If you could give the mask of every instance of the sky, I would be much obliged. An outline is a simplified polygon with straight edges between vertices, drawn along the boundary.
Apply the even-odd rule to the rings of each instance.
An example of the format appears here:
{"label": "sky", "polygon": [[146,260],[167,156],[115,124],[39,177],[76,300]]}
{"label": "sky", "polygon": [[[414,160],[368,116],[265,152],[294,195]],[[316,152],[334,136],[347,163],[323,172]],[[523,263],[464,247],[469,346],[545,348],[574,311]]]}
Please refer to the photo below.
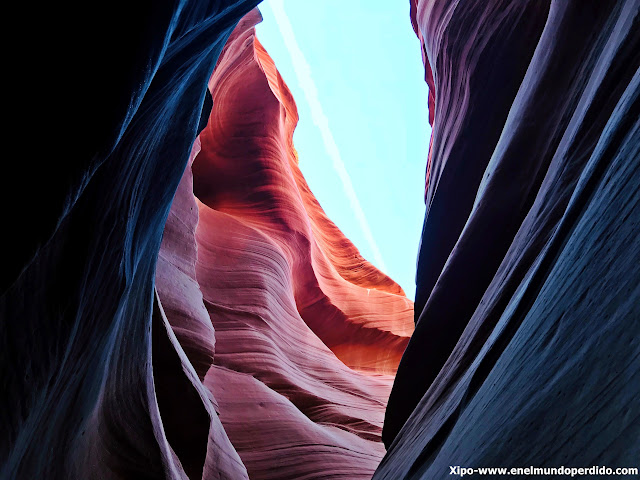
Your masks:
{"label": "sky", "polygon": [[400,284],[410,298],[414,298],[416,261],[424,214],[424,180],[430,133],[427,105],[428,96],[419,42],[412,29],[409,17],[409,0],[324,0],[320,2],[302,2],[298,0],[264,0],[259,7],[264,19],[257,27],[257,36],[275,62],[296,101],[300,119],[294,134],[294,144],[299,155],[300,167],[311,189],[329,217],[356,246],[364,257]]}

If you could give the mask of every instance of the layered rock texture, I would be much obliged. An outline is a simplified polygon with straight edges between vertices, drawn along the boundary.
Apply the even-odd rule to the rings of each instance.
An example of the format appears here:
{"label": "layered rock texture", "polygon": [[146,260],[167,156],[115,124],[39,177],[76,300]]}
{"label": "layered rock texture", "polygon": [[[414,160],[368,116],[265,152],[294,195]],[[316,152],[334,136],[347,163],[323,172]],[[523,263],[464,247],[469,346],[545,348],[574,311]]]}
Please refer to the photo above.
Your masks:
{"label": "layered rock texture", "polygon": [[209,121],[193,148],[195,160],[182,179],[168,219],[158,265],[157,286],[162,304],[178,339],[215,400],[222,424],[252,479],[345,478],[370,478],[385,452],[380,437],[386,402],[397,366],[413,328],[413,307],[398,285],[366,261],[323,212],[301,174],[292,140],[298,117],[294,99],[269,56],[256,39],[254,26],[261,18],[256,9],[242,20],[226,45],[209,84],[214,104]]}
{"label": "layered rock texture", "polygon": [[[6,238],[7,256],[0,275],[0,479],[242,478],[246,470],[226,437],[208,395],[168,323],[154,292],[156,263],[167,215],[197,133],[208,81],[219,54],[238,20],[256,5],[257,1],[201,2],[115,2],[104,4],[66,4],[20,12],[30,38],[21,45],[38,45],[37,59],[22,51],[29,64],[11,71],[38,80],[38,89],[11,90],[34,119],[18,126],[32,135],[21,157],[11,162],[17,173],[4,177],[14,183],[27,180],[30,187],[6,221],[14,233]],[[15,204],[15,192],[5,183],[6,205]]]}
{"label": "layered rock texture", "polygon": [[640,188],[640,0],[411,0],[411,19],[422,48],[433,132],[427,166],[426,215],[418,264],[415,312],[399,286],[364,260],[324,213],[302,177],[292,139],[298,115],[291,94],[255,35],[257,0],[114,2],[22,7],[12,18],[27,19],[16,44],[39,46],[8,70],[21,84],[9,90],[29,118],[7,115],[30,139],[14,142],[24,148],[2,179],[25,188],[24,195],[1,189],[6,210],[5,258],[0,275],[0,479],[367,479],[429,479],[449,477],[449,466],[636,466],[640,449]]}
{"label": "layered rock texture", "polygon": [[412,21],[423,48],[433,127],[428,167],[427,210],[418,265],[415,332],[399,367],[387,410],[383,437],[389,449],[375,479],[445,478],[451,466],[637,466],[640,443],[640,273],[638,227],[640,220],[638,174],[640,167],[640,3],[636,0],[606,1],[412,1]]}

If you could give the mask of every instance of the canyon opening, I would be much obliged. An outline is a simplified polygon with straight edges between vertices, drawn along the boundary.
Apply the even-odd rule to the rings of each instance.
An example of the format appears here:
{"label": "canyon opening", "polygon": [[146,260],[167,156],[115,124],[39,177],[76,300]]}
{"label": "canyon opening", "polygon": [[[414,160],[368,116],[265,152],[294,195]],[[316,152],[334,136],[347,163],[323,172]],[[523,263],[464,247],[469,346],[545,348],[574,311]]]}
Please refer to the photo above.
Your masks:
{"label": "canyon opening", "polygon": [[[585,1],[581,0],[408,0],[404,3],[328,1],[318,6],[280,0],[142,1],[135,5],[117,0],[106,5],[67,5],[18,13],[29,20],[28,39],[43,47],[36,62],[26,50],[10,71],[24,74],[14,92],[27,101],[29,142],[5,181],[29,181],[29,194],[20,196],[20,209],[7,187],[7,247],[0,285],[0,479],[344,479],[433,479],[468,476],[498,478],[637,477],[640,446],[640,211],[640,0]],[[71,115],[73,123],[49,119],[59,111]]]}

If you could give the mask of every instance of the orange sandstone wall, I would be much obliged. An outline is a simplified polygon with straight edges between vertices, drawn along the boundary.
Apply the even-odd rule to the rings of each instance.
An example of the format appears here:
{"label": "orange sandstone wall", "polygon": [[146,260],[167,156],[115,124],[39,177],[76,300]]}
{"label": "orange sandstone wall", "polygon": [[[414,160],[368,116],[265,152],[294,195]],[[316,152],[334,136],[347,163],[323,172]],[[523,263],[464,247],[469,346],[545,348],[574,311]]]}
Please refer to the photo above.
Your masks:
{"label": "orange sandstone wall", "polygon": [[168,220],[158,266],[158,290],[169,321],[207,389],[226,433],[252,479],[342,478],[347,479],[370,479],[385,451],[380,438],[386,403],[396,369],[413,328],[413,304],[396,283],[365,260],[326,215],[311,192],[299,168],[292,137],[298,118],[295,102],[270,57],[255,37],[254,25],[261,19],[257,9],[242,19],[226,45],[209,84],[214,104],[207,124],[192,152],[193,168],[185,172]]}

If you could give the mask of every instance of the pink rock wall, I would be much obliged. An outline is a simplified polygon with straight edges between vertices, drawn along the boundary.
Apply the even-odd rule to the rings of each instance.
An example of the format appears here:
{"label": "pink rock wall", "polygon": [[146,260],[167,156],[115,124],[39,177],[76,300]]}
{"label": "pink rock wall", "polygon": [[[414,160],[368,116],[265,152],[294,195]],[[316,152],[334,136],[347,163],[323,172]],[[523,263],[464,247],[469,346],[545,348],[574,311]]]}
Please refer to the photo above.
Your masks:
{"label": "pink rock wall", "polygon": [[356,248],[326,216],[301,175],[292,137],[298,118],[294,100],[270,57],[255,37],[254,25],[261,19],[256,9],[242,20],[227,43],[209,84],[214,103],[208,123],[193,150],[193,191],[191,169],[187,169],[179,187],[165,229],[156,278],[160,298],[178,340],[202,377],[225,430],[252,479],[345,478],[370,478],[384,453],[380,437],[385,405],[395,370],[413,328],[413,305],[399,286],[361,257]]}

